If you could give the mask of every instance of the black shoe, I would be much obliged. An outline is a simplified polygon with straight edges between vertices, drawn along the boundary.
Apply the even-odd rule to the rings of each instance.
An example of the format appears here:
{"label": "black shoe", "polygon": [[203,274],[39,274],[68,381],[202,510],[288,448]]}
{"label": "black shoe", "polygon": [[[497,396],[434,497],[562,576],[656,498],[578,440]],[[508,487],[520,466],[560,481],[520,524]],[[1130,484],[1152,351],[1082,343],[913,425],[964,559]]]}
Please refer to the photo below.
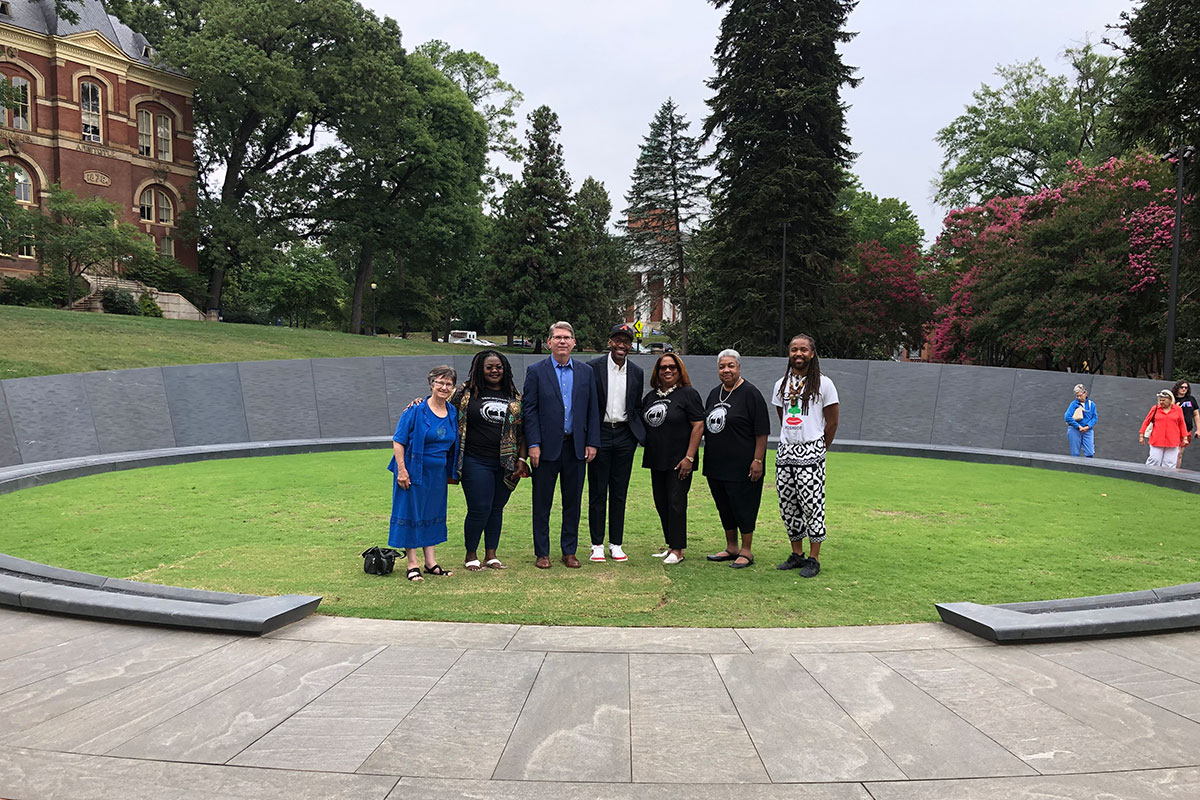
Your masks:
{"label": "black shoe", "polygon": [[804,564],[800,569],[800,576],[803,578],[811,578],[816,576],[820,571],[820,565],[818,560],[810,557],[806,559]]}
{"label": "black shoe", "polygon": [[788,570],[801,568],[805,566],[807,559],[801,554],[797,554],[793,552],[789,555],[785,561],[776,566],[776,570]]}

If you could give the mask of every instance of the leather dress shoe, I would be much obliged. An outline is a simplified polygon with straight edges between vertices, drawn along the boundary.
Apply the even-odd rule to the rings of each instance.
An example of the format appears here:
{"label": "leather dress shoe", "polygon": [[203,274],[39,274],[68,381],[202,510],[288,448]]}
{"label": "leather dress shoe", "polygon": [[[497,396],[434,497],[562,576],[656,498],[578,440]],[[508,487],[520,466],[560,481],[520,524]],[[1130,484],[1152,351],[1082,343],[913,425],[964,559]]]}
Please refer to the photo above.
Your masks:
{"label": "leather dress shoe", "polygon": [[573,554],[567,554],[562,557],[563,563],[569,568],[580,568],[581,564],[577,557]]}
{"label": "leather dress shoe", "polygon": [[542,556],[537,558],[535,562],[535,566],[540,569],[551,569],[551,564],[550,560],[548,556]]}

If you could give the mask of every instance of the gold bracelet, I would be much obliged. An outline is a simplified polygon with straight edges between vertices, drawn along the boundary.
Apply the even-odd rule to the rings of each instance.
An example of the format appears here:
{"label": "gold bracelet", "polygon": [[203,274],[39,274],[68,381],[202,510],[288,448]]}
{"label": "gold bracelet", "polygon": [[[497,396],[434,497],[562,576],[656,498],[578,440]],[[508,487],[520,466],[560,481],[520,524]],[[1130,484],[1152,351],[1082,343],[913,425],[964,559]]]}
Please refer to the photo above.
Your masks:
{"label": "gold bracelet", "polygon": [[760,464],[764,463],[763,459],[759,458],[754,458],[752,463],[760,463]]}

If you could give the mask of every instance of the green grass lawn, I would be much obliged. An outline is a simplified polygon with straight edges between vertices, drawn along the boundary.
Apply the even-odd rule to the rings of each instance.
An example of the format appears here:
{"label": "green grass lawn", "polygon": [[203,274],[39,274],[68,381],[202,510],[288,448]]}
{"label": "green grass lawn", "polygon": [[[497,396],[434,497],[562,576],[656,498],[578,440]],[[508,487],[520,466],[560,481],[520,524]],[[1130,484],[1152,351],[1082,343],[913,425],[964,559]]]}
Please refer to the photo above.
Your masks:
{"label": "green grass lawn", "polygon": [[1133,482],[1027,468],[843,453],[830,455],[827,512],[830,536],[822,550],[822,573],[811,581],[773,568],[788,552],[769,470],[755,546],[757,565],[741,571],[703,560],[724,542],[705,481],[695,481],[690,497],[690,545],[685,562],[668,568],[649,556],[663,542],[645,471],[635,468],[629,504],[625,564],[587,562],[586,510],[580,549],[583,569],[534,569],[530,528],[530,486],[524,481],[509,503],[500,551],[510,570],[462,571],[461,523],[465,509],[460,489],[450,487],[451,542],[439,547],[439,559],[455,576],[409,585],[399,571],[388,577],[365,576],[359,554],[368,545],[385,543],[391,490],[386,451],[355,452],[227,460],[104,474],[0,496],[0,552],[73,569],[160,583],[257,594],[301,593],[323,595],[322,613],[386,618],[628,626],[817,626],[934,620],[937,601],[1012,602],[1135,590],[1196,581],[1195,495]]}
{"label": "green grass lawn", "polygon": [[336,357],[473,353],[476,347],[433,343],[426,334],[423,338],[397,339],[357,336],[336,332],[253,325],[195,322],[49,310],[0,305],[0,340],[8,344],[0,354],[0,379],[43,375],[154,366],[241,361]]}

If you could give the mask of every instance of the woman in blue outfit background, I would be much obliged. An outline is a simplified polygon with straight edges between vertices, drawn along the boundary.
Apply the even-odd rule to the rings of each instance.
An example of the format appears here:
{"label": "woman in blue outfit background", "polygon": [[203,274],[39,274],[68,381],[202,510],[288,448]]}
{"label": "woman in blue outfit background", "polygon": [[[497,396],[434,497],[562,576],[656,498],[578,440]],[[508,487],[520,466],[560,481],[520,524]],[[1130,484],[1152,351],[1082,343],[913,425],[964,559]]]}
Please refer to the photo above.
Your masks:
{"label": "woman in blue outfit background", "polygon": [[1077,457],[1081,455],[1090,458],[1094,456],[1094,428],[1098,419],[1096,404],[1088,398],[1087,389],[1081,384],[1077,384],[1074,388],[1075,399],[1070,404],[1064,416],[1067,426],[1070,455]]}
{"label": "woman in blue outfit background", "polygon": [[388,468],[395,476],[389,535],[389,546],[406,549],[408,562],[407,578],[411,581],[422,581],[418,550],[424,554],[425,574],[444,576],[453,574],[437,565],[434,546],[447,541],[447,483],[458,478],[456,463],[458,432],[457,411],[447,403],[456,385],[456,371],[445,365],[433,368],[428,375],[431,393],[424,403],[412,405],[402,413],[393,437],[394,455]]}

